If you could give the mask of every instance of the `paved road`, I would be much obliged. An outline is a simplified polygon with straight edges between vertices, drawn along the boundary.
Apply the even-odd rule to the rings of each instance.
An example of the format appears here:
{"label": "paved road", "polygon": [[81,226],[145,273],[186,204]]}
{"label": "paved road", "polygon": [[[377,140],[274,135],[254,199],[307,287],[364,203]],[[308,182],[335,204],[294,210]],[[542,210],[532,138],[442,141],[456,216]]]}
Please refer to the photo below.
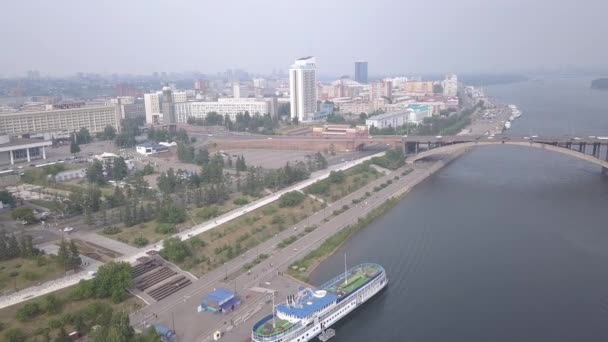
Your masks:
{"label": "paved road", "polygon": [[[244,257],[234,259],[224,267],[214,270],[198,280],[192,285],[162,301],[149,306],[131,316],[133,324],[140,329],[146,324],[157,321],[169,326],[176,322],[176,330],[180,341],[201,341],[210,340],[210,336],[215,330],[232,331],[228,334],[229,340],[242,341],[249,337],[251,324],[256,320],[272,311],[265,302],[268,296],[250,291],[252,287],[270,287],[277,292],[277,301],[294,292],[297,283],[292,279],[276,275],[279,271],[284,272],[290,264],[321,244],[326,239],[342,228],[356,221],[390,197],[407,191],[444,165],[440,160],[435,163],[425,163],[416,165],[414,171],[404,177],[400,175],[403,169],[392,172],[351,194],[339,200],[296,225],[297,230],[288,229],[277,236],[261,244],[253,253],[249,252]],[[196,309],[205,293],[221,286],[234,289],[245,298],[241,308],[231,315],[216,315],[208,313],[197,313]],[[294,243],[283,249],[277,249],[276,244],[288,236],[298,234],[305,225],[318,224],[319,228],[299,239]],[[256,257],[260,252],[272,255],[267,260],[253,268],[251,274],[240,272],[243,265]],[[344,205],[349,205],[350,209],[333,218],[328,222],[323,221],[335,210]],[[394,181],[391,185],[376,193],[371,190],[388,179]],[[361,198],[368,191],[375,194],[354,206],[351,200]],[[159,319],[155,321],[153,314],[158,315]],[[393,180],[396,175],[400,180]],[[227,274],[229,281],[225,281]],[[241,323],[235,326],[234,322]]]}
{"label": "paved road", "polygon": [[69,237],[73,239],[78,239],[83,240],[116,252],[125,255],[129,255],[134,254],[139,252],[139,249],[122,242],[109,238],[105,237],[94,232],[86,231],[77,231],[70,234]]}

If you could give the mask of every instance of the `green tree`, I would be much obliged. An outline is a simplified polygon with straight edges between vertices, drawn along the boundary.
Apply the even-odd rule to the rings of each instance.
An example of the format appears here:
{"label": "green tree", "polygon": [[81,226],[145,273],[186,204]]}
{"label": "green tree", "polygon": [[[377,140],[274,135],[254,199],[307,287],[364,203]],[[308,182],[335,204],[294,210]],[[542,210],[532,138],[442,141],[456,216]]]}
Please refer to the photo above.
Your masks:
{"label": "green tree", "polygon": [[80,266],[82,262],[82,260],[80,256],[79,251],[76,245],[73,240],[70,240],[69,249],[70,256],[69,254],[70,260],[69,258],[70,267],[74,269]]}
{"label": "green tree", "polygon": [[116,138],[116,130],[113,126],[109,125],[107,125],[104,129],[103,135],[104,139],[108,140],[112,140]]}
{"label": "green tree", "polygon": [[79,144],[86,144],[91,142],[92,140],[90,133],[87,128],[83,127],[82,127],[76,135],[76,142]]}
{"label": "green tree", "polygon": [[61,265],[63,266],[64,270],[66,270],[70,268],[71,264],[71,255],[69,247],[67,241],[63,238],[60,243],[57,255],[57,262]]}
{"label": "green tree", "polygon": [[125,178],[127,176],[128,172],[128,168],[124,158],[122,157],[117,157],[119,158],[114,158],[112,171],[112,175],[115,181],[116,180],[121,180]]}
{"label": "green tree", "polygon": [[105,184],[105,180],[103,172],[104,172],[102,163],[100,161],[96,160],[90,166],[87,170],[86,173],[86,177],[89,182],[94,184],[103,185]]}
{"label": "green tree", "polygon": [[191,252],[189,248],[187,243],[176,237],[171,237],[163,240],[163,248],[161,251],[161,255],[165,258],[171,261],[177,262],[181,262],[187,257],[191,255]]}
{"label": "green tree", "polygon": [[15,220],[21,221],[25,221],[27,223],[31,223],[35,221],[35,216],[33,210],[30,208],[25,206],[21,206],[23,207],[16,208],[11,211],[11,217]]}
{"label": "green tree", "polygon": [[53,342],[71,342],[71,340],[64,327],[62,326],[59,331],[58,335],[53,339]]}
{"label": "green tree", "polygon": [[92,279],[93,283],[93,292],[96,298],[106,298],[111,297],[114,302],[117,303],[121,302],[126,296],[127,290],[131,285],[132,281],[131,276],[131,267],[129,263],[123,262],[109,262],[98,269],[96,276]]}
{"label": "green tree", "polygon": [[81,150],[79,146],[76,142],[72,142],[70,145],[70,153],[72,154],[79,153]]}
{"label": "green tree", "polygon": [[27,340],[27,336],[23,331],[18,328],[14,328],[7,330],[4,334],[4,341],[9,342],[26,342]]}
{"label": "green tree", "polygon": [[1,202],[6,205],[7,204],[13,206],[15,205],[15,199],[13,195],[10,192],[6,191],[0,191],[0,202]]}
{"label": "green tree", "polygon": [[299,204],[305,199],[305,195],[302,193],[298,191],[290,191],[280,196],[279,201],[279,206],[282,207],[293,207]]}

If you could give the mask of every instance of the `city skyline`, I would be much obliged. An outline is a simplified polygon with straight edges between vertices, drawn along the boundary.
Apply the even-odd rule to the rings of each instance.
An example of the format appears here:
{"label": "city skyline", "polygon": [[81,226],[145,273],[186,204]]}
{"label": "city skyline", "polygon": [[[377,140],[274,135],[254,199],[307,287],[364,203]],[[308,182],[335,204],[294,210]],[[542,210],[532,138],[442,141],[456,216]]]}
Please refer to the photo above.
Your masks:
{"label": "city skyline", "polygon": [[[360,4],[344,1],[327,3],[316,1],[298,6],[298,15],[292,16],[293,3],[276,3],[266,0],[258,4],[234,1],[229,3],[187,2],[166,6],[161,3],[139,1],[124,3],[113,2],[88,4],[59,1],[28,6],[27,2],[12,3],[5,8],[4,32],[12,32],[5,39],[5,52],[0,58],[1,63],[0,74],[8,77],[24,75],[28,70],[40,70],[43,75],[66,75],[78,72],[149,74],[155,71],[188,70],[212,73],[232,68],[240,68],[256,73],[269,73],[272,69],[287,70],[293,59],[308,55],[317,56],[319,75],[352,75],[352,62],[365,59],[373,68],[373,75],[435,72],[481,72],[560,67],[568,65],[606,67],[608,48],[593,42],[602,41],[602,33],[608,31],[608,24],[600,19],[608,5],[599,1],[590,1],[586,6],[540,1],[533,3],[501,0],[488,4],[470,0],[454,3],[447,1],[430,4],[417,2],[391,3],[384,1]],[[335,27],[317,23],[332,23],[337,12],[348,18]],[[289,15],[293,20],[292,25],[282,25],[280,19]],[[407,30],[402,25],[403,13],[410,13]],[[571,22],[566,26],[557,26],[557,22]],[[214,13],[202,20],[201,13]],[[432,13],[431,18],[415,13]],[[337,35],[341,37],[338,43],[332,38]],[[308,27],[304,32],[297,27]],[[543,44],[536,43],[542,36]],[[30,25],[33,19],[38,25]]]}

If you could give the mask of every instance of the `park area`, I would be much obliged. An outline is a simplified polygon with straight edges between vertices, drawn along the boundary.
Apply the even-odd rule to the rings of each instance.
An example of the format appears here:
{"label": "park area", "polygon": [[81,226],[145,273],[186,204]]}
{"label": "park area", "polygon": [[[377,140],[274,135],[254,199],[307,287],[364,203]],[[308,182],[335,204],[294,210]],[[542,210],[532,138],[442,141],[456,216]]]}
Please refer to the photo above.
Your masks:
{"label": "park area", "polygon": [[217,267],[263,242],[273,237],[280,232],[305,219],[313,213],[322,208],[323,204],[298,192],[302,196],[290,205],[282,205],[281,200],[272,203],[248,213],[236,219],[218,226],[212,230],[203,233],[190,239],[188,249],[188,255],[180,260],[175,260],[179,266],[199,276]]}
{"label": "park area", "polygon": [[328,202],[333,202],[357,190],[382,176],[383,175],[371,167],[369,163],[365,163],[344,171],[331,172],[329,177],[323,180],[318,181],[303,190],[307,193],[319,197]]}
{"label": "park area", "polygon": [[21,257],[3,261],[0,267],[0,291],[4,292],[9,290],[22,289],[50,280],[54,279],[64,274],[63,267],[56,262],[50,257],[45,255],[41,255],[35,258],[21,258]]}

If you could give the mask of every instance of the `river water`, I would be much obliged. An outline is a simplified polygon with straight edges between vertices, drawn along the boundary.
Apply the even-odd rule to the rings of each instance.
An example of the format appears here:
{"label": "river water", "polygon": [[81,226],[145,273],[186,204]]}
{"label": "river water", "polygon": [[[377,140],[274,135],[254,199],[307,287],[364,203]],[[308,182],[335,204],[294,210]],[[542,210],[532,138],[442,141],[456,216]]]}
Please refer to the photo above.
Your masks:
{"label": "river water", "polygon": [[[343,270],[344,252],[350,265],[364,262],[377,262],[386,268],[390,281],[387,289],[337,325],[335,341],[552,341],[608,341],[608,179],[600,174],[599,167],[558,153],[513,146],[488,146],[473,150],[448,166],[416,188],[392,210],[352,237],[331,257],[321,264],[311,276],[312,284],[319,284]],[[514,103],[522,109],[524,115],[513,124],[512,134],[539,134],[608,135],[608,93],[589,90],[589,79],[558,79],[488,87],[485,92],[505,103]]]}

